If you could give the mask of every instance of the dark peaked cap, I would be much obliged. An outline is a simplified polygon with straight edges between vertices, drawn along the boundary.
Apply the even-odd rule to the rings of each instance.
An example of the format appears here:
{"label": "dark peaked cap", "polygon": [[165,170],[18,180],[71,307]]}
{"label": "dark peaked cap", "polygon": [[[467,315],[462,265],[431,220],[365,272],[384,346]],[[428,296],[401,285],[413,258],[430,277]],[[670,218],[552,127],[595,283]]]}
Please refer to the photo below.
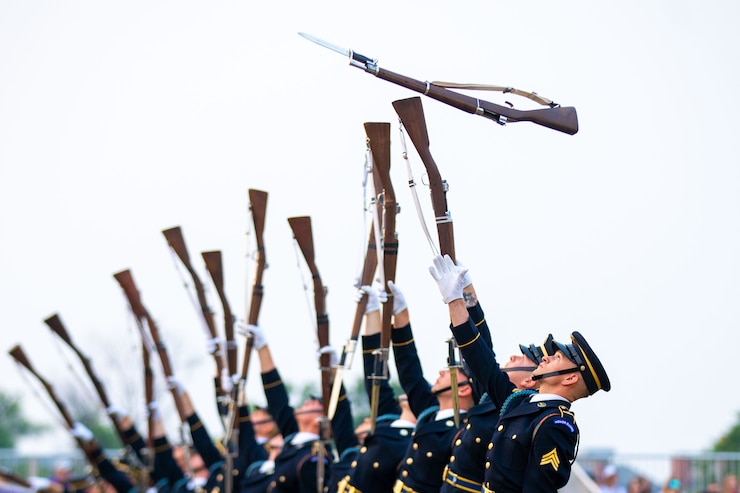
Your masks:
{"label": "dark peaked cap", "polygon": [[601,362],[583,336],[575,330],[571,335],[572,344],[564,344],[556,342],[558,347],[571,361],[577,365],[579,370],[583,376],[590,395],[592,395],[599,390],[610,391],[611,385],[608,376]]}

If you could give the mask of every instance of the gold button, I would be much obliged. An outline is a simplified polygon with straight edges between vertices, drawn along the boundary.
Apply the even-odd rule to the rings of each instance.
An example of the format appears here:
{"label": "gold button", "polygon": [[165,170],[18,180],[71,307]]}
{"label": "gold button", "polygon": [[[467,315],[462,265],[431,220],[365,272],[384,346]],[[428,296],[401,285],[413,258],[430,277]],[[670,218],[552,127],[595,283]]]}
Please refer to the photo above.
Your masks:
{"label": "gold button", "polygon": [[473,424],[468,423],[466,426],[466,429],[470,429],[472,425]]}
{"label": "gold button", "polygon": [[360,453],[364,454],[365,452],[366,454],[367,449],[368,448],[364,446],[360,449]]}
{"label": "gold button", "polygon": [[515,440],[517,437],[517,435],[515,434],[513,435],[512,436],[512,440]]}
{"label": "gold button", "polygon": [[417,450],[419,446],[418,443],[414,442],[416,443],[413,443],[413,447],[411,447],[415,450]]}
{"label": "gold button", "polygon": [[352,461],[351,466],[352,467],[356,467],[357,465],[357,461]]}
{"label": "gold button", "polygon": [[410,465],[414,462],[412,457],[409,457],[408,459],[407,457],[406,464]]}
{"label": "gold button", "polygon": [[488,469],[490,468],[490,463],[488,460],[485,464],[485,468]]}
{"label": "gold button", "polygon": [[458,438],[455,442],[455,445],[458,446],[462,443],[462,440]]}
{"label": "gold button", "polygon": [[373,464],[373,468],[376,469],[380,468],[379,467],[379,463],[378,462],[374,462]]}
{"label": "gold button", "polygon": [[476,443],[480,443],[481,442],[481,438],[480,437],[476,437],[475,441]]}
{"label": "gold button", "polygon": [[497,432],[498,430],[499,432],[503,430],[504,426],[503,428],[503,425],[500,424],[497,428]]}
{"label": "gold button", "polygon": [[450,420],[449,420],[445,422],[445,425],[449,427],[455,426],[454,425],[454,421]]}
{"label": "gold button", "polygon": [[430,451],[429,450],[426,454],[426,457],[431,458],[433,455],[434,454]]}
{"label": "gold button", "polygon": [[408,430],[404,429],[401,429],[399,433],[400,433],[401,436],[408,436],[409,433]]}
{"label": "gold button", "polygon": [[223,481],[224,477],[223,474],[218,474],[216,479],[220,482]]}
{"label": "gold button", "polygon": [[402,475],[404,478],[408,476],[408,471],[404,470],[403,472],[402,470]]}
{"label": "gold button", "polygon": [[286,482],[286,478],[285,476],[281,476],[280,475],[279,480],[281,483],[285,483]]}
{"label": "gold button", "polygon": [[491,450],[493,448],[493,444],[492,442],[488,444],[488,450]]}
{"label": "gold button", "polygon": [[450,463],[455,462],[456,459],[454,455],[450,457],[449,461]]}

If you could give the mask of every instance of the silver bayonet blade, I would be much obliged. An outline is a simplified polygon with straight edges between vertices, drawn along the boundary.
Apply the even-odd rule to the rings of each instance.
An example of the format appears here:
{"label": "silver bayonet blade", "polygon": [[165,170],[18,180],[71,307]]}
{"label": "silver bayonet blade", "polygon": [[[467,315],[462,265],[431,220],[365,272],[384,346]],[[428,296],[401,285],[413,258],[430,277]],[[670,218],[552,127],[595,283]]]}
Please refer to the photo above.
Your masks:
{"label": "silver bayonet blade", "polygon": [[346,56],[351,58],[352,54],[351,50],[345,49],[332,44],[308,34],[307,33],[299,32],[298,34],[312,42]]}

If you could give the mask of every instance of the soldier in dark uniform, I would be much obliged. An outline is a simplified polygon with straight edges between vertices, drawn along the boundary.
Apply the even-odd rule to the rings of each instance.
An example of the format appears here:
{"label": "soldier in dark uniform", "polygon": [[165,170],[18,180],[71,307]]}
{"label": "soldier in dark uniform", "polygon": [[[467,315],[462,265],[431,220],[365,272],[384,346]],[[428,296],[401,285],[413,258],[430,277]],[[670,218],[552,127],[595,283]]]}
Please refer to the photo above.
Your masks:
{"label": "soldier in dark uniform", "polygon": [[496,399],[504,398],[497,427],[492,436],[486,459],[486,469],[483,491],[503,493],[518,492],[555,492],[567,484],[572,464],[576,457],[579,432],[570,408],[572,402],[601,390],[610,391],[610,382],[601,362],[580,333],[572,332],[572,344],[563,344],[553,341],[557,348],[553,355],[545,355],[531,377],[539,383],[539,394],[520,392],[511,395],[512,383],[499,368],[492,350],[480,341],[480,335],[470,319],[463,300],[463,279],[467,269],[456,266],[449,256],[437,256],[430,270],[449,309],[452,331],[474,375]]}
{"label": "soldier in dark uniform", "polygon": [[116,468],[103,451],[91,431],[81,423],[77,422],[70,431],[73,436],[79,439],[86,452],[103,479],[109,484],[114,487],[117,493],[136,493],[137,490],[135,482],[124,472]]}
{"label": "soldier in dark uniform", "polygon": [[448,462],[453,442],[457,433],[467,422],[465,415],[468,409],[474,405],[474,399],[469,379],[462,369],[456,371],[457,383],[457,399],[461,421],[457,425],[454,420],[454,401],[452,393],[451,374],[449,369],[441,370],[436,381],[431,386],[424,378],[411,329],[408,309],[403,295],[394,283],[388,282],[394,297],[394,310],[392,340],[395,361],[401,385],[407,395],[412,410],[417,417],[417,423],[414,435],[403,459],[394,489],[394,493],[405,492],[437,492],[441,489],[444,469]]}
{"label": "soldier in dark uniform", "polygon": [[[391,493],[394,486],[399,465],[411,440],[415,425],[415,419],[404,396],[405,404],[397,401],[388,379],[380,379],[377,417],[374,432],[370,434],[370,417],[357,428],[355,433],[362,442],[353,459],[348,470],[339,483],[338,493]],[[360,294],[367,294],[368,298],[365,314],[366,321],[362,340],[364,372],[367,378],[374,372],[375,352],[380,346],[380,334],[381,326],[379,294],[370,286],[361,286]],[[372,379],[365,378],[365,383],[368,399],[372,398]]]}
{"label": "soldier in dark uniform", "polygon": [[[268,492],[315,493],[319,483],[318,478],[322,476],[322,483],[327,485],[333,456],[326,447],[319,434],[320,420],[324,416],[322,403],[316,398],[307,399],[300,407],[294,410],[289,404],[288,394],[276,368],[261,328],[254,326],[249,326],[254,338],[261,367],[263,386],[268,404],[268,411],[274,419],[284,439],[283,449],[276,458],[273,480],[268,488]],[[319,471],[324,475],[319,477]]]}
{"label": "soldier in dark uniform", "polygon": [[[451,456],[443,475],[442,493],[453,493],[457,491],[481,490],[484,479],[486,455],[491,437],[499,418],[499,408],[504,402],[496,402],[488,394],[485,387],[475,378],[470,378],[478,403],[467,412],[467,422],[454,442]],[[512,356],[501,370],[505,372],[513,386],[512,391],[524,390],[530,393],[537,383],[530,377],[544,355],[555,353],[551,346],[552,336],[541,346],[532,345],[528,346],[520,345],[521,355]],[[470,277],[466,275],[464,282],[463,297],[470,319],[478,330],[482,343],[493,349],[491,335]],[[468,366],[464,359],[463,365]],[[473,374],[470,369],[467,374]]]}

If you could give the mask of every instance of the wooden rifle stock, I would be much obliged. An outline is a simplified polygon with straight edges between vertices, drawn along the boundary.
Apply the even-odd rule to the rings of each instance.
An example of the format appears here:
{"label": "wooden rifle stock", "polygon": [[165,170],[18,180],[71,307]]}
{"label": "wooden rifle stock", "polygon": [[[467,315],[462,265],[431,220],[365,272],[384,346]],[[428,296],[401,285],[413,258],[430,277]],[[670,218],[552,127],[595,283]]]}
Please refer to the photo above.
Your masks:
{"label": "wooden rifle stock", "polygon": [[572,135],[578,132],[578,123],[576,109],[572,107],[557,107],[529,110],[520,110],[500,105],[477,98],[465,95],[428,82],[424,82],[371,65],[365,70],[377,77],[417,92],[471,114],[480,115],[503,125],[508,122],[528,121],[542,126]]}
{"label": "wooden rifle stock", "polygon": [[[102,383],[93,369],[91,360],[82,353],[72,341],[67,331],[58,314],[54,314],[43,321],[48,325],[55,334],[56,334],[75,352],[80,359],[88,375],[94,386],[102,404],[107,411],[111,404],[106,391]],[[112,418],[113,424],[121,442],[125,447],[126,441],[123,431],[116,420]]]}
{"label": "wooden rifle stock", "polygon": [[234,337],[234,316],[227,299],[224,288],[224,279],[223,272],[222,255],[220,251],[210,251],[208,252],[202,252],[202,257],[215,286],[223,308],[224,328],[226,343],[227,367],[230,377],[237,375],[237,346]]}
{"label": "wooden rifle stock", "polygon": [[[309,216],[287,218],[291,229],[312,275],[314,292],[314,302],[317,325],[317,336],[319,349],[329,345],[329,321],[325,306],[326,291],[315,263],[314,246],[311,221]],[[328,416],[328,408],[332,384],[331,379],[330,356],[322,353],[320,357],[322,399],[325,412]]]}
{"label": "wooden rifle stock", "polygon": [[[174,377],[169,357],[166,346],[160,336],[159,330],[157,325],[141,301],[139,291],[134,281],[132,274],[130,270],[125,270],[114,274],[114,277],[118,282],[127,298],[131,309],[135,317],[140,320],[146,320],[152,340],[157,350],[164,374],[168,379]],[[180,418],[183,423],[186,422],[188,416],[185,410],[183,400],[177,388],[169,386]]]}
{"label": "wooden rifle stock", "polygon": [[[214,319],[214,313],[210,307],[207,300],[204,286],[191,262],[182,231],[180,227],[178,226],[162,231],[169,245],[176,254],[190,274],[192,278],[196,292],[202,315],[210,336],[213,341],[218,341],[218,335]],[[220,377],[222,376],[224,367],[223,354],[216,348],[213,354],[216,365],[216,390],[217,396],[221,396],[224,392],[220,384]]]}
{"label": "wooden rifle stock", "polygon": [[3,466],[0,466],[0,478],[8,482],[27,488],[32,488],[32,484],[25,478],[8,469]]}
{"label": "wooden rifle stock", "polygon": [[432,202],[437,228],[441,255],[447,254],[455,261],[455,252],[453,223],[447,205],[446,197],[447,183],[442,178],[429,149],[429,139],[422,104],[420,96],[394,101],[392,104],[418,153],[427,171]]}
{"label": "wooden rifle stock", "polygon": [[[34,368],[26,356],[20,345],[17,345],[8,352],[18,363],[22,365],[39,380],[56,406],[62,418],[69,429],[73,428],[75,423],[64,403],[59,398],[56,394],[52,385],[43,378]],[[94,470],[97,470],[97,463],[88,450],[85,443],[79,438],[75,437],[76,442],[85,455]]]}
{"label": "wooden rifle stock", "polygon": [[[248,324],[257,326],[264,292],[262,281],[264,271],[267,266],[265,254],[265,250],[263,233],[264,231],[266,210],[268,194],[266,192],[254,189],[249,189],[249,193],[250,203],[249,207],[253,221],[257,248],[257,255],[256,270],[252,288],[248,318]],[[247,343],[242,366],[241,378],[242,382],[246,381],[251,355],[251,351],[253,344],[253,336],[249,335],[247,338]]]}

